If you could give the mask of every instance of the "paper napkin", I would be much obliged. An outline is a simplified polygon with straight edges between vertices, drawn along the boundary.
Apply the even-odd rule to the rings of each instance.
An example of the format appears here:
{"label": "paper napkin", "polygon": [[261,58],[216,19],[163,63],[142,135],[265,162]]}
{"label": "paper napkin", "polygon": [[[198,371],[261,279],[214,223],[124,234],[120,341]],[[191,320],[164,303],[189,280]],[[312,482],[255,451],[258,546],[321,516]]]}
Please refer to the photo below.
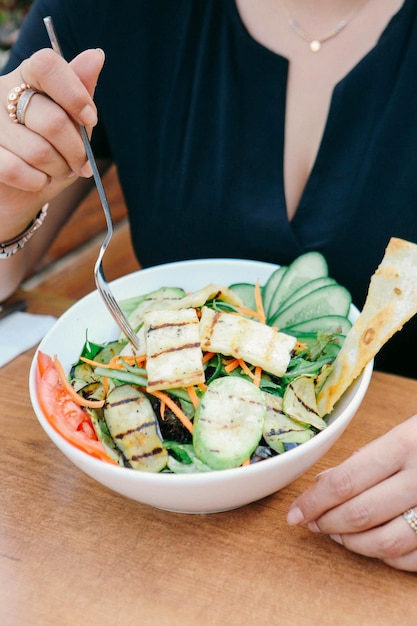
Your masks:
{"label": "paper napkin", "polygon": [[23,312],[16,312],[0,320],[0,368],[23,352],[31,348],[39,343],[46,333],[53,325],[57,321],[55,317],[48,315],[42,315]]}

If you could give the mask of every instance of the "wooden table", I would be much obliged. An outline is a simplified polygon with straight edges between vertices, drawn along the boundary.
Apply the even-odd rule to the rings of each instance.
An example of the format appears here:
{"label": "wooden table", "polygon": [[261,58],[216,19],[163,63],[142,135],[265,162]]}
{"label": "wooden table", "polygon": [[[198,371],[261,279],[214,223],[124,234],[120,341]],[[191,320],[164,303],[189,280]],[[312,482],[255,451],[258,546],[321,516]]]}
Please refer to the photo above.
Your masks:
{"label": "wooden table", "polygon": [[[5,626],[88,626],[92,625],[187,626],[266,624],[291,626],[318,625],[415,626],[417,622],[417,577],[413,574],[395,571],[379,562],[353,554],[326,538],[286,524],[285,515],[292,500],[313,481],[314,474],[346,458],[350,453],[417,410],[417,381],[375,373],[366,397],[354,421],[333,449],[315,466],[293,484],[270,497],[239,510],[213,515],[184,515],[160,511],[124,498],[94,482],[69,462],[48,439],[37,422],[29,400],[27,379],[33,351],[29,351],[0,369],[0,474],[1,496],[0,519],[0,625]],[[30,311],[60,314],[70,301],[34,292],[29,295]]]}

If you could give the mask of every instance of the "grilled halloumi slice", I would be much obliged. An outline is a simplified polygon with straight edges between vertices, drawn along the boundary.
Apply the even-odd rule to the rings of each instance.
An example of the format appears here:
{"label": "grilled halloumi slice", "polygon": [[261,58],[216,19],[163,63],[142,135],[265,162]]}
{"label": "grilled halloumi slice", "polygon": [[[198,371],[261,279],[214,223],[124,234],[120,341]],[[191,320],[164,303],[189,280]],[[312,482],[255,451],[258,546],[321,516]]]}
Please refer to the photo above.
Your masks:
{"label": "grilled halloumi slice", "polygon": [[189,386],[204,383],[205,379],[202,361],[202,352],[200,344],[198,315],[195,309],[147,311],[144,315],[144,328],[146,339],[147,370],[148,380],[147,389],[150,391]]}
{"label": "grilled halloumi slice", "polygon": [[288,366],[293,348],[296,342],[296,338],[279,332],[264,324],[234,314],[214,311],[207,307],[203,307],[200,323],[200,336],[202,351],[214,352],[241,359],[255,366],[259,366],[266,371],[277,376],[283,376]]}

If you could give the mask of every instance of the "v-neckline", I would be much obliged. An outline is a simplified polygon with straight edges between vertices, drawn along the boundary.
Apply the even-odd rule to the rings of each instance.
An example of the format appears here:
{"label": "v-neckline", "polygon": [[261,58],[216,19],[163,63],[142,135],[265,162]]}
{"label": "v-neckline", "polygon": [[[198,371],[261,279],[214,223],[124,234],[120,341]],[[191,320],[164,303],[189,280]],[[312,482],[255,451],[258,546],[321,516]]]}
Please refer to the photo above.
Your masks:
{"label": "v-neckline", "polygon": [[[337,115],[338,96],[355,73],[360,72],[375,49],[389,34],[392,26],[411,0],[405,0],[402,6],[389,20],[380,35],[375,45],[371,47],[358,63],[354,66],[334,85],[332,90],[326,119],[313,163],[301,194],[294,214],[290,217],[288,212],[287,197],[284,176],[284,143],[281,147],[282,151],[281,160],[282,166],[280,174],[283,193],[283,202],[289,229],[293,230],[303,216],[303,208],[310,205],[309,200],[314,192],[316,178],[322,167],[323,153],[326,154],[328,141],[332,126]],[[275,58],[277,62],[286,64],[286,81],[288,82],[290,63],[288,58],[273,51],[252,36],[242,20],[235,0],[231,0],[235,18],[239,24],[241,30],[249,43],[271,59]],[[284,125],[283,136],[285,136],[286,103],[283,120]]]}

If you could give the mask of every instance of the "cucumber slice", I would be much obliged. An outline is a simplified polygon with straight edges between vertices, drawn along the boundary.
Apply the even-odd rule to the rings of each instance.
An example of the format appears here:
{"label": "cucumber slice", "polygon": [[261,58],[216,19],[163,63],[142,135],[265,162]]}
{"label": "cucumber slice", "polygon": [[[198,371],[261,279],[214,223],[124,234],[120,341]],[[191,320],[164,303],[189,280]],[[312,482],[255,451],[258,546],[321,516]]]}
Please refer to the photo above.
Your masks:
{"label": "cucumber slice", "polygon": [[273,299],[277,289],[281,281],[287,270],[287,266],[280,266],[272,273],[263,288],[262,293],[263,302],[264,310],[268,318],[271,313],[271,303]]}
{"label": "cucumber slice", "polygon": [[245,283],[237,283],[230,285],[229,289],[230,289],[244,302],[245,306],[252,310],[256,311],[255,288],[255,284]]}
{"label": "cucumber slice", "polygon": [[194,419],[193,445],[198,458],[214,470],[226,469],[239,466],[250,457],[256,448],[262,436],[264,422],[266,410],[264,394],[258,387],[251,382],[239,377],[225,377],[214,380],[208,387],[202,398]]}
{"label": "cucumber slice", "polygon": [[296,301],[306,296],[317,289],[323,287],[333,284],[336,284],[336,282],[333,278],[329,277],[319,277],[307,283],[303,284],[300,288],[295,291],[284,301],[282,303],[279,309],[276,313],[286,308],[291,304]]}
{"label": "cucumber slice", "polygon": [[288,268],[276,289],[270,304],[268,315],[269,318],[274,318],[281,307],[283,302],[295,291],[305,284],[317,278],[328,276],[328,268],[327,263],[322,255],[318,252],[308,252],[295,259]]}
{"label": "cucumber slice", "polygon": [[289,332],[287,333],[296,336],[298,341],[307,345],[310,346],[317,342],[317,337],[319,332],[323,332],[328,335],[331,335],[332,339],[332,342],[341,347],[345,338],[345,335],[337,332],[333,333],[329,333],[326,331],[298,331],[297,333]]}
{"label": "cucumber slice", "polygon": [[119,355],[124,347],[125,343],[124,341],[115,341],[108,344],[101,349],[97,354],[94,359],[97,363],[107,364],[114,356]]}
{"label": "cucumber slice", "polygon": [[337,284],[333,284],[317,289],[306,296],[294,302],[286,308],[278,312],[271,320],[269,325],[276,326],[281,329],[285,327],[318,317],[326,315],[338,315],[344,317],[348,315],[351,303],[351,296],[348,290],[342,286]]}
{"label": "cucumber slice", "polygon": [[[282,327],[281,331],[294,336],[299,337],[301,333],[320,332],[325,332],[343,335],[346,336],[353,324],[345,317],[338,315],[326,315],[309,319],[299,323]],[[302,336],[300,340],[302,341]]]}

